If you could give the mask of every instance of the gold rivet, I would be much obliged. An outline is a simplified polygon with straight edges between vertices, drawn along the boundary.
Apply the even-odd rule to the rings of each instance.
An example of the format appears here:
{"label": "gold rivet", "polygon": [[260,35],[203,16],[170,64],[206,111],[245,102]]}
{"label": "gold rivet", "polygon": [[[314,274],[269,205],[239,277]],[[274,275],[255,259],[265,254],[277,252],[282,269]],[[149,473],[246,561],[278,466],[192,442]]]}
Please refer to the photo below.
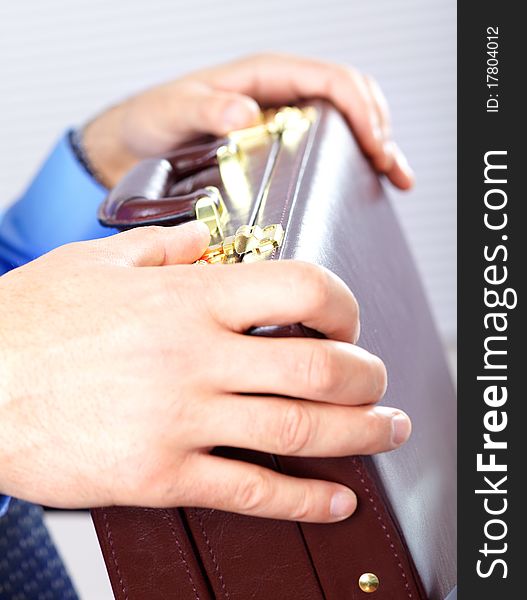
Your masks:
{"label": "gold rivet", "polygon": [[371,593],[376,592],[380,584],[378,577],[373,573],[365,573],[360,576],[358,583],[361,590],[366,593]]}

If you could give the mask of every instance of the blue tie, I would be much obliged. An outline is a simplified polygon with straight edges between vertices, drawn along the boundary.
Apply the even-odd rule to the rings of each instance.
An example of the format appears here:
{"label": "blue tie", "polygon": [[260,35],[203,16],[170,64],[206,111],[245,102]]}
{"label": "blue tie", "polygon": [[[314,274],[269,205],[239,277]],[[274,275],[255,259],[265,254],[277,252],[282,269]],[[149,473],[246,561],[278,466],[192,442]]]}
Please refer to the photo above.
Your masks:
{"label": "blue tie", "polygon": [[43,508],[12,498],[8,511],[0,520],[0,600],[77,600],[78,596],[43,521]]}

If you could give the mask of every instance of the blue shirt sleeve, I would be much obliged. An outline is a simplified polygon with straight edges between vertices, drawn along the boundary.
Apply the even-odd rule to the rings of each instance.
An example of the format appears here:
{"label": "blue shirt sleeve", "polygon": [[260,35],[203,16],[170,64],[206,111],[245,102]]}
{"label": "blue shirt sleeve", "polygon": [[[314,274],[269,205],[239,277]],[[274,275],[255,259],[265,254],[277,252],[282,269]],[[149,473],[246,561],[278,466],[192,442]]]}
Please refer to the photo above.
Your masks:
{"label": "blue shirt sleeve", "polygon": [[78,161],[73,152],[66,133],[58,142],[29,187],[19,200],[8,209],[0,221],[0,274],[25,263],[58,246],[71,242],[99,238],[114,234],[115,230],[105,228],[98,223],[96,215],[98,206],[108,192],[84,168]]}
{"label": "blue shirt sleeve", "polygon": [[6,496],[0,495],[0,518],[6,513],[9,505],[10,498]]}
{"label": "blue shirt sleeve", "polygon": [[[98,206],[105,196],[107,192],[85,169],[76,159],[66,134],[58,142],[27,190],[16,203],[12,205],[0,219],[0,275],[66,243],[103,237],[113,234],[115,230],[105,228],[98,223],[96,216]],[[7,512],[10,498],[0,494],[0,518]]]}

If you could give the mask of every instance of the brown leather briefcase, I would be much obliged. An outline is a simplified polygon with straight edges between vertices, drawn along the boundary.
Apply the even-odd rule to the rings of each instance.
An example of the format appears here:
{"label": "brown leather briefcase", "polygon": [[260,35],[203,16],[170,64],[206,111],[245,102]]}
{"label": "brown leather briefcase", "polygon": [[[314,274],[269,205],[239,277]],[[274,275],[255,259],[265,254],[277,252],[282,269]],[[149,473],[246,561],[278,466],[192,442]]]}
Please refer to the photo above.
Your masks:
{"label": "brown leather briefcase", "polygon": [[[455,515],[456,449],[455,400],[443,353],[416,271],[396,219],[378,179],[362,155],[344,119],[333,107],[319,100],[302,106],[271,112],[259,126],[218,139],[205,139],[183,147],[167,158],[143,161],[115,188],[100,209],[100,222],[120,229],[149,224],[173,224],[195,218],[205,219],[216,239],[202,261],[211,263],[263,260],[300,259],[323,265],[337,273],[353,290],[361,305],[362,345],[386,361],[390,382],[384,402],[410,413],[415,433],[405,447],[379,456],[320,459],[292,458],[230,448],[215,449],[221,455],[251,461],[292,475],[338,481],[356,490],[359,508],[351,518],[335,524],[310,524],[268,520],[197,508],[96,508],[92,513],[115,595],[119,600],[323,600],[359,600],[372,594],[380,600],[443,600],[454,586],[456,557]],[[317,335],[294,323],[289,327],[259,329],[252,334],[290,336]]]}

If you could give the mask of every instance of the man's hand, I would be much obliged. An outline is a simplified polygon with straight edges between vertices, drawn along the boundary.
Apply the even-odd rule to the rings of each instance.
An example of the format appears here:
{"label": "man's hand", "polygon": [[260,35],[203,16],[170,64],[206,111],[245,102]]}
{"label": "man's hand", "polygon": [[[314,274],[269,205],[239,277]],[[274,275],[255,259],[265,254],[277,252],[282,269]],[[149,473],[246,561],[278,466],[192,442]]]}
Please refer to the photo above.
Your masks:
{"label": "man's hand", "polygon": [[[58,507],[85,507],[112,504],[159,506],[195,505],[269,517],[322,522],[342,520],[355,510],[356,496],[338,483],[294,478],[241,462],[210,455],[214,445],[239,447],[293,456],[334,456],[375,453],[393,449],[405,441],[411,431],[408,417],[399,410],[374,406],[384,393],[387,373],[380,359],[354,345],[360,331],[357,302],[342,281],[322,268],[299,262],[268,262],[210,267],[190,264],[200,256],[210,240],[205,226],[197,222],[174,228],[142,228],[105,239],[64,246],[0,278],[0,490],[7,494]],[[301,322],[327,335],[326,340],[257,338],[243,334],[252,326]]]}
{"label": "man's hand", "polygon": [[377,83],[371,78],[351,68],[319,61],[283,55],[258,55],[217,67],[200,71],[142,93],[109,110],[91,122],[85,129],[84,142],[87,153],[95,169],[109,186],[113,186],[140,159],[165,153],[196,135],[206,133],[222,135],[233,129],[248,127],[255,123],[259,114],[259,105],[280,105],[295,102],[303,98],[322,97],[332,102],[345,115],[363,150],[379,173],[384,173],[398,188],[407,189],[413,184],[413,175],[404,156],[392,140],[387,103]]}

